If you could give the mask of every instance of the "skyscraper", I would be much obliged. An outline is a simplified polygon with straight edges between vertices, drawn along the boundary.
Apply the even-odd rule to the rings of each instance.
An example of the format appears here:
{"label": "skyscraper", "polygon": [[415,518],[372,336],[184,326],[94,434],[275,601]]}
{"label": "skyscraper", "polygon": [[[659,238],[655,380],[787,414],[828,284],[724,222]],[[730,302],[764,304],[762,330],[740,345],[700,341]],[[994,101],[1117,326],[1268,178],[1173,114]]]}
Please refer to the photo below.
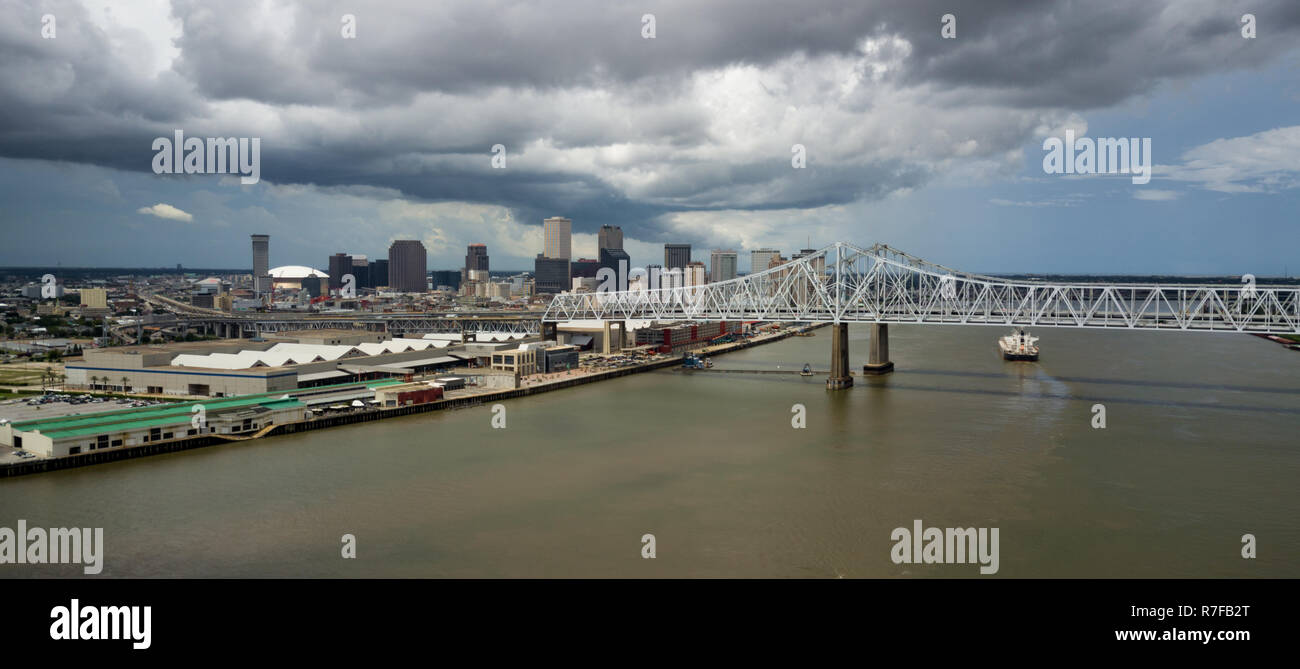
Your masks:
{"label": "skyscraper", "polygon": [[254,291],[259,294],[266,292],[270,289],[271,285],[269,278],[269,235],[259,234],[252,235],[253,275]]}
{"label": "skyscraper", "polygon": [[395,240],[389,248],[389,274],[388,285],[390,289],[399,292],[415,292],[422,293],[427,290],[427,252],[423,243],[417,240]]}
{"label": "skyscraper", "polygon": [[370,261],[369,266],[370,287],[375,288],[386,286],[389,274],[388,264],[388,260],[386,259],[378,259]]}
{"label": "skyscraper", "polygon": [[482,244],[470,244],[467,249],[465,264],[466,271],[473,270],[489,270],[489,258],[486,245]]}
{"label": "skyscraper", "polygon": [[598,233],[598,251],[608,249],[623,249],[623,234],[620,226],[602,225]]}
{"label": "skyscraper", "polygon": [[683,269],[690,262],[691,250],[691,244],[665,244],[664,249],[664,267],[670,269]]}
{"label": "skyscraper", "polygon": [[751,264],[749,272],[754,273],[766,270],[770,267],[773,258],[779,258],[780,254],[779,250],[764,248],[751,251]]}
{"label": "skyscraper", "polygon": [[619,281],[625,281],[627,273],[631,270],[630,258],[624,250],[615,248],[602,248],[599,252],[599,264],[601,268],[608,268],[613,272],[616,277],[622,277]]}
{"label": "skyscraper", "polygon": [[716,249],[711,252],[711,265],[710,270],[711,278],[711,282],[717,282],[724,281],[736,278],[737,274],[737,252],[732,250],[718,250]]}
{"label": "skyscraper", "polygon": [[571,249],[571,220],[563,217],[551,217],[544,220],[544,246],[543,255],[548,258],[570,260],[572,256]]}
{"label": "skyscraper", "polygon": [[331,291],[338,290],[343,286],[343,276],[352,272],[353,260],[351,256],[345,253],[340,252],[329,257],[328,269],[329,279],[329,288]]}
{"label": "skyscraper", "polygon": [[354,276],[355,280],[355,287],[358,289],[375,287],[371,284],[369,270],[369,262],[367,256],[363,255],[352,255],[352,267],[351,272]]}

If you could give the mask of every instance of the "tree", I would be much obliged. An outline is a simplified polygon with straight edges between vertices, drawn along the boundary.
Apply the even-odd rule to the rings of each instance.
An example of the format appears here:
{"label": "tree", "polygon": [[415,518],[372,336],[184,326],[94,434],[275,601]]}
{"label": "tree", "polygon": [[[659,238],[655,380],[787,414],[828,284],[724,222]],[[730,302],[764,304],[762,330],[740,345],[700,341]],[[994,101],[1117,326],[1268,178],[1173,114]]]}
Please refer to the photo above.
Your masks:
{"label": "tree", "polygon": [[99,379],[99,376],[92,375],[90,378],[90,389],[94,389]]}
{"label": "tree", "polygon": [[127,392],[127,386],[129,382],[129,379],[126,375],[121,378],[121,388],[123,392]]}

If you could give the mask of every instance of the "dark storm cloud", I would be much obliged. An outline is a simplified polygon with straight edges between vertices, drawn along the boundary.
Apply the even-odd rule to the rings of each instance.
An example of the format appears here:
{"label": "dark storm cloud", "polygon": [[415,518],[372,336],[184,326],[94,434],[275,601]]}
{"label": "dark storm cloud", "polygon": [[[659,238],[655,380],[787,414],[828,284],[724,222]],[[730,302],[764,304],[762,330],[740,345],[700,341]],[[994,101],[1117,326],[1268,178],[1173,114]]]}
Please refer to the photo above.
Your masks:
{"label": "dark storm cloud", "polygon": [[[277,183],[390,188],[420,200],[481,202],[511,207],[518,221],[566,214],[582,232],[613,222],[646,240],[656,240],[662,216],[683,210],[800,208],[877,198],[921,185],[966,142],[970,157],[996,157],[1022,146],[1034,128],[1075,110],[1105,107],[1148,90],[1160,80],[1259,65],[1294,47],[1300,34],[1300,4],[1291,0],[1244,2],[950,2],[800,2],[740,0],[627,3],[592,0],[557,2],[313,2],[291,3],[173,1],[179,56],[163,72],[142,72],[135,59],[149,40],[110,39],[75,2],[28,3],[0,0],[0,156],[90,163],[135,171],[149,170],[152,139],[182,127],[190,136],[262,136],[262,178]],[[727,114],[745,115],[747,106],[725,112],[700,102],[698,74],[736,66],[762,68],[756,79],[774,107],[838,109],[808,121],[825,161],[792,171],[786,150],[804,131],[786,128],[758,148],[748,140],[761,119],[731,126]],[[879,140],[855,135],[861,120],[893,113],[894,98],[914,99],[910,114],[933,113],[940,129],[969,107],[1004,109],[987,123],[921,149],[906,141],[873,153]],[[834,58],[859,61],[873,87],[837,99],[834,79],[808,94],[798,85],[822,77]],[[1237,21],[1248,10],[1258,17],[1260,38],[1243,41]],[[490,146],[505,144],[513,162],[505,171],[489,168]],[[40,39],[40,14],[59,16],[58,40]],[[940,39],[940,16],[956,13],[958,39]],[[358,39],[340,39],[340,16],[356,14]],[[656,15],[656,40],[640,38],[644,13]]]}

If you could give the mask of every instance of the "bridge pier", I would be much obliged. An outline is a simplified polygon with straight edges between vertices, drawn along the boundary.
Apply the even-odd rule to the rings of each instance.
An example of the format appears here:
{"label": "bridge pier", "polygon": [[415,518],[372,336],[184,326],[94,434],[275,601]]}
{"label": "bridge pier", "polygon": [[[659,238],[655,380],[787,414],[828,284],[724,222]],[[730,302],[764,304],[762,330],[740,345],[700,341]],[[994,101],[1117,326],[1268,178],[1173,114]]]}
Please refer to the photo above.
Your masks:
{"label": "bridge pier", "polygon": [[878,323],[870,325],[871,329],[868,361],[863,368],[864,375],[882,375],[894,371],[894,363],[889,359],[888,338],[888,324]]}
{"label": "bridge pier", "polygon": [[541,339],[544,341],[550,340],[554,340],[558,342],[558,331],[557,329],[558,323],[554,322],[542,322],[540,330]]}
{"label": "bridge pier", "polygon": [[612,326],[614,321],[605,320],[603,323],[603,333],[602,353],[605,354],[621,351],[623,347],[623,342],[626,337],[625,332],[626,326],[624,321],[618,321],[618,336],[617,340],[614,339]]}
{"label": "bridge pier", "polygon": [[832,390],[847,389],[853,386],[853,379],[850,373],[848,334],[848,324],[840,323],[831,324],[831,362],[830,375],[827,380],[827,389]]}

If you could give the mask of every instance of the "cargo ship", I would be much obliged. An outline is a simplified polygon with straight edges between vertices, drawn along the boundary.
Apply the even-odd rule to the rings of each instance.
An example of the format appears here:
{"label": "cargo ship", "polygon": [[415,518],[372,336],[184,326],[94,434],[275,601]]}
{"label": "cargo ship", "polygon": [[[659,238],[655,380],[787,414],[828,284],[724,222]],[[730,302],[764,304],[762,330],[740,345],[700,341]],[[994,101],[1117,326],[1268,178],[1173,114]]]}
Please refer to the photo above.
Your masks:
{"label": "cargo ship", "polygon": [[1021,328],[1017,328],[1012,334],[1001,337],[998,341],[998,346],[1005,360],[1018,361],[1037,361],[1039,356],[1039,348],[1036,344],[1038,338],[1030,335]]}

